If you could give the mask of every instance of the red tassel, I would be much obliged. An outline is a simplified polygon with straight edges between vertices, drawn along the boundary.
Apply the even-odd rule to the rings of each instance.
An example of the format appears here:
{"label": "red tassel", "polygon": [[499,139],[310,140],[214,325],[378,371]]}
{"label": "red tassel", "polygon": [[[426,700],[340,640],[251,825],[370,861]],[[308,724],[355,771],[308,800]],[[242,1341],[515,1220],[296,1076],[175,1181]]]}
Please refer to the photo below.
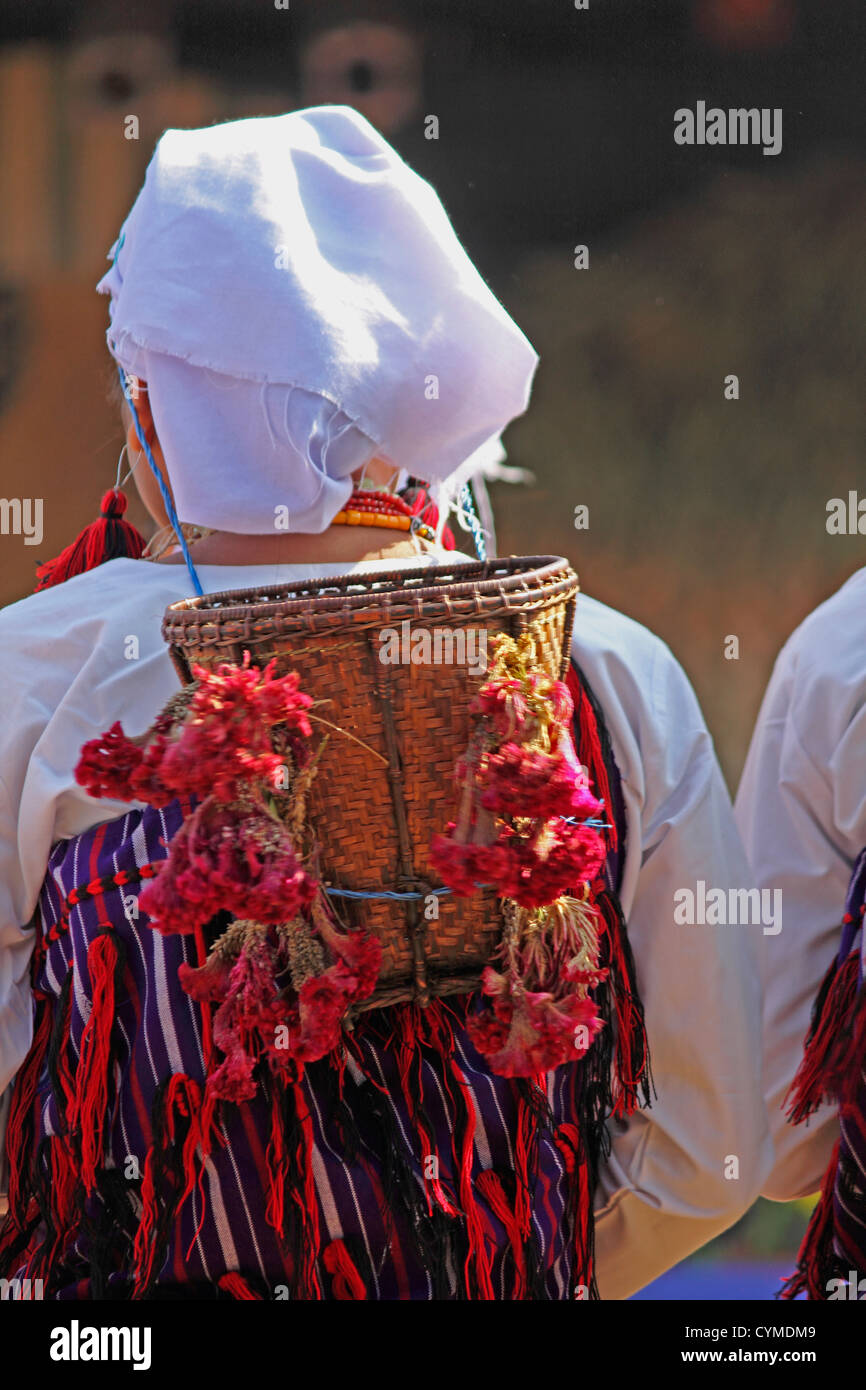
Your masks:
{"label": "red tassel", "polygon": [[[402,1093],[413,1125],[421,1146],[422,1171],[425,1175],[424,1190],[428,1211],[432,1213],[431,1191],[441,1210],[450,1217],[456,1217],[458,1212],[440,1180],[441,1161],[434,1142],[434,1137],[423,1113],[423,1092],[420,1044],[423,1040],[421,1013],[417,1007],[408,1005],[394,1011],[395,1040],[397,1044],[397,1060]],[[414,1064],[416,1072],[415,1078],[410,1078],[410,1070]]]}
{"label": "red tassel", "polygon": [[95,1185],[96,1170],[103,1158],[105,1125],[107,1112],[111,1034],[115,1016],[114,974],[118,958],[117,944],[111,932],[101,932],[90,944],[87,957],[91,988],[91,1011],[82,1035],[71,1126],[80,1130],[81,1146],[81,1177],[88,1195]]}
{"label": "red tassel", "polygon": [[515,1205],[515,1220],[521,1240],[525,1241],[531,1232],[532,1210],[529,1195],[530,1180],[529,1175],[529,1161],[533,1129],[533,1119],[531,1109],[524,1096],[520,1094],[517,1104],[517,1130],[515,1146],[515,1171],[517,1182]]}
{"label": "red tassel", "polygon": [[[850,1042],[841,1063],[843,1069],[840,1074],[837,1089],[841,1105],[846,1106],[855,1104],[863,1073],[866,1069],[866,986],[861,985],[854,1007],[857,1016],[850,1033]],[[835,1066],[839,1064],[834,1059]]]}
{"label": "red tassel", "polygon": [[323,1259],[325,1268],[333,1277],[333,1291],[335,1299],[343,1301],[351,1300],[364,1301],[367,1297],[367,1291],[358,1271],[342,1239],[338,1238],[332,1241],[324,1250]]}
{"label": "red tassel", "polygon": [[798,1269],[785,1283],[779,1297],[785,1300],[792,1300],[805,1291],[810,1299],[819,1301],[827,1299],[828,1270],[834,1261],[833,1248],[834,1188],[841,1140],[837,1140],[822,1183],[821,1194],[812,1215],[799,1252]]}
{"label": "red tassel", "polygon": [[472,1097],[466,1078],[453,1056],[453,1033],[442,1016],[440,1003],[436,1001],[428,1011],[428,1024],[432,1022],[429,1015],[433,1014],[438,1027],[430,1030],[431,1041],[438,1032],[440,1043],[440,1055],[448,1064],[455,1083],[463,1090],[467,1120],[462,1137],[461,1151],[457,1153],[456,1142],[453,1147],[460,1201],[466,1223],[468,1251],[464,1273],[467,1291],[471,1293],[470,1269],[474,1269],[480,1299],[487,1301],[495,1300],[490,1259],[486,1246],[483,1224],[473,1190],[472,1175],[476,1113]]}
{"label": "red tassel", "polygon": [[557,1127],[554,1138],[562,1156],[568,1176],[574,1214],[575,1267],[573,1273],[573,1292],[576,1296],[579,1285],[588,1292],[593,1276],[593,1191],[587,1163],[582,1156],[583,1148],[579,1127],[565,1121]]}
{"label": "red tassel", "polygon": [[304,1241],[304,1282],[308,1298],[320,1299],[322,1294],[315,1266],[320,1254],[320,1241],[318,1199],[313,1170],[313,1126],[312,1117],[301,1085],[296,1083],[293,1087],[297,1113],[301,1127],[301,1138],[298,1151],[299,1164],[304,1174],[304,1200],[302,1209],[303,1221],[308,1238]]}
{"label": "red tassel", "polygon": [[152,1275],[152,1267],[155,1255],[155,1244],[154,1239],[159,1216],[159,1211],[154,1180],[154,1152],[152,1147],[147,1153],[142,1184],[141,1197],[143,1210],[133,1249],[133,1264],[136,1280],[133,1298],[140,1298],[150,1282]]}
{"label": "red tassel", "polygon": [[230,1294],[235,1300],[252,1301],[263,1301],[260,1295],[253,1291],[246,1280],[237,1271],[231,1271],[221,1276],[218,1282],[219,1289]]}
{"label": "red tassel", "polygon": [[45,999],[40,1004],[31,1047],[17,1075],[13,1089],[7,1125],[6,1148],[9,1171],[8,1201],[11,1220],[19,1218],[20,1186],[29,1166],[25,1151],[34,1138],[33,1113],[39,1079],[47,1052],[52,1030],[52,1009],[49,1001]]}
{"label": "red tassel", "polygon": [[136,527],[123,518],[128,504],[125,494],[118,489],[111,488],[103,495],[99,518],[85,527],[78,537],[56,557],[40,565],[36,570],[37,580],[35,592],[57,585],[72,577],[90,570],[113,558],[140,558],[145,546],[144,539]]}
{"label": "red tassel", "polygon": [[[618,1118],[631,1114],[639,1105],[641,1088],[650,1087],[649,1056],[643,1012],[639,1000],[633,992],[633,975],[626,958],[623,935],[623,923],[603,883],[600,879],[595,886],[594,901],[606,929],[608,949],[605,965],[610,969],[610,985],[616,1023],[613,1096],[614,1100],[613,1115]],[[566,673],[566,683],[573,702],[578,729],[578,754],[586,767],[595,793],[604,804],[608,824],[604,832],[610,852],[618,847],[618,836],[609,779],[602,749],[597,719],[576,667],[571,662]]]}
{"label": "red tassel", "polygon": [[477,1178],[476,1187],[506,1231],[514,1260],[515,1276],[512,1296],[515,1301],[525,1298],[526,1286],[526,1273],[523,1244],[515,1214],[510,1207],[500,1178],[493,1170],[484,1170]]}
{"label": "red tassel", "polygon": [[178,1116],[190,1121],[182,1149],[182,1160],[185,1186],[177,1204],[181,1207],[195,1188],[197,1176],[195,1158],[200,1139],[201,1090],[196,1081],[183,1073],[174,1073],[170,1079],[166,1093],[167,1127],[169,1139],[173,1146],[177,1141]]}
{"label": "red tassel", "polygon": [[[439,509],[430,497],[427,489],[422,484],[416,487],[405,489],[401,495],[410,507],[412,517],[419,516],[421,521],[435,531],[439,520]],[[449,550],[456,550],[456,542],[451,528],[445,525],[442,532],[441,542],[444,549]]]}
{"label": "red tassel", "polygon": [[300,1297],[306,1300],[321,1299],[321,1289],[316,1268],[320,1253],[320,1237],[318,1200],[313,1169],[313,1147],[314,1135],[312,1118],[301,1084],[292,1083],[298,1129],[297,1144],[291,1167],[285,1147],[278,1102],[275,1095],[272,1112],[271,1139],[267,1153],[270,1185],[265,1217],[284,1240],[286,1181],[292,1167],[301,1177],[300,1191],[291,1186],[287,1192],[297,1208],[297,1217],[303,1232],[299,1275]]}
{"label": "red tassel", "polygon": [[275,1088],[271,1098],[271,1136],[266,1155],[269,1175],[269,1188],[266,1209],[266,1220],[281,1237],[285,1239],[285,1188],[289,1170],[288,1155],[285,1146],[279,1095]]}
{"label": "red tassel", "polygon": [[[190,1119],[189,1127],[182,1149],[182,1160],[185,1185],[177,1206],[182,1206],[197,1185],[201,1206],[201,1216],[187,1251],[187,1262],[206,1219],[207,1200],[203,1178],[205,1163],[209,1153],[209,1147],[202,1131],[203,1106],[201,1089],[196,1081],[183,1073],[174,1073],[171,1078],[166,1093],[166,1102],[168,1109],[168,1132],[172,1145],[176,1143],[178,1115]],[[197,1166],[196,1155],[200,1147],[202,1161]]]}
{"label": "red tassel", "polygon": [[71,1060],[72,988],[66,992],[65,1009],[62,1025],[62,1041],[58,1051],[57,1068],[60,1085],[63,1092],[65,1104],[65,1114],[70,1117],[73,1112],[75,1088],[75,1080],[73,1074]]}
{"label": "red tassel", "polygon": [[594,786],[599,799],[603,802],[609,824],[606,835],[611,850],[615,850],[619,841],[613,811],[609,781],[602,752],[596,719],[574,664],[569,664],[566,676],[566,684],[572,698],[579,731],[579,755],[588,770],[590,781]]}
{"label": "red tassel", "polygon": [[619,1118],[633,1113],[639,1102],[639,1092],[647,1073],[647,1054],[645,1026],[639,1003],[631,993],[628,968],[624,955],[619,921],[615,910],[606,893],[602,891],[596,900],[608,939],[611,994],[615,1012],[616,1028],[614,1070],[614,1098],[613,1115]]}
{"label": "red tassel", "polygon": [[[189,1124],[181,1152],[184,1186],[180,1194],[173,1198],[175,1210],[179,1210],[193,1191],[197,1181],[196,1154],[200,1141],[201,1091],[197,1082],[183,1073],[174,1073],[168,1082],[163,1099],[165,1134],[172,1148],[177,1145],[179,1118],[189,1119]],[[162,1203],[157,1194],[155,1180],[156,1151],[152,1145],[146,1154],[141,1194],[142,1213],[133,1248],[133,1264],[136,1282],[133,1297],[143,1297],[153,1278],[153,1266],[157,1248],[156,1239]],[[204,1219],[204,1189],[199,1183],[203,1206],[199,1230]],[[195,1242],[195,1234],[187,1253],[187,1260]]]}
{"label": "red tassel", "polygon": [[[39,1243],[41,1234],[39,1227],[41,1216],[38,1201],[34,1197],[29,1199],[26,1209],[22,1214],[20,1224],[14,1220],[10,1210],[0,1231],[0,1269],[3,1277],[7,1277],[24,1263],[29,1264]],[[15,1264],[10,1268],[10,1251],[15,1249]],[[25,1237],[26,1243],[22,1246],[22,1235],[26,1231],[30,1239]]]}
{"label": "red tassel", "polygon": [[72,1154],[65,1140],[57,1135],[51,1137],[50,1146],[52,1173],[52,1202],[57,1233],[47,1264],[50,1268],[55,1252],[59,1251],[70,1229],[75,1208],[75,1194],[78,1178],[77,1168]]}
{"label": "red tassel", "polygon": [[858,953],[854,950],[838,969],[834,960],[821,986],[815,1020],[806,1043],[803,1058],[786,1098],[789,1105],[788,1113],[793,1123],[799,1123],[816,1110],[825,1099],[836,1099],[839,1090],[851,1073],[858,1047],[863,1048],[864,1025],[861,1019],[858,1029],[854,1029],[854,1018],[858,995]]}

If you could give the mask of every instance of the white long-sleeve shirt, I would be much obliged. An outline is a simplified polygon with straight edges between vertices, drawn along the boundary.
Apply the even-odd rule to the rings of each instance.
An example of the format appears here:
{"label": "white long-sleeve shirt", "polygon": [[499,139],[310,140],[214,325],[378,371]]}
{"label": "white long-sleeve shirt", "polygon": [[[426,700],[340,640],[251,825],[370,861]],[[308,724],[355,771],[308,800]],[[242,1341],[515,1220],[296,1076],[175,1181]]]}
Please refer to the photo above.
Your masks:
{"label": "white long-sleeve shirt", "polygon": [[[737,1219],[756,1197],[771,1162],[760,1078],[760,1006],[753,944],[761,926],[677,926],[674,893],[702,882],[721,889],[749,887],[748,871],[712,746],[690,684],[665,645],[642,627],[590,598],[579,597],[573,651],[602,705],[621,775],[628,832],[621,894],[646,1014],[657,1094],[653,1107],[612,1126],[612,1150],[601,1174],[597,1198],[597,1277],[603,1298],[626,1298]],[[92,800],[73,779],[80,746],[119,719],[128,733],[141,733],[178,686],[159,628],[165,607],[189,594],[185,568],[119,559],[0,611],[0,1090],[13,1076],[31,1044],[31,1010],[28,970],[33,933],[21,927],[34,912],[52,844],[129,810],[128,804]],[[206,593],[342,572],[352,567],[202,566],[198,572]]]}
{"label": "white long-sleeve shirt", "polygon": [[766,1095],[777,1158],[763,1188],[766,1197],[787,1201],[818,1189],[839,1131],[835,1106],[825,1106],[804,1125],[791,1125],[784,1116],[783,1101],[800,1062],[816,991],[839,945],[846,892],[856,858],[866,843],[866,569],[862,569],[800,625],[779,654],[761,708],[736,799],[736,819],[758,883],[782,891],[783,929],[777,936],[762,939],[760,965],[764,987],[764,1046]]}

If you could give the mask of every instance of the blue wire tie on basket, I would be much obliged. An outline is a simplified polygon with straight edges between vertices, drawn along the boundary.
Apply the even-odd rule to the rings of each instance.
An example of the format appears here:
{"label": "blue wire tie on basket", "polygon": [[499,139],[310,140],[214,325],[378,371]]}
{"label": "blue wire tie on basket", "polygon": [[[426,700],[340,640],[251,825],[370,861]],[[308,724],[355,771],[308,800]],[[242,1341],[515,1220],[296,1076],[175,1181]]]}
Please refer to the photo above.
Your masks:
{"label": "blue wire tie on basket", "polygon": [[[415,891],[396,891],[390,890],[375,892],[325,887],[325,892],[331,896],[353,899],[376,900],[424,900],[431,894],[437,896],[449,895],[454,891],[446,887],[432,888],[429,895]],[[566,818],[567,824],[580,823],[595,828],[610,828],[610,823],[591,817],[578,823],[577,818]],[[491,886],[478,882],[475,887],[480,889]]]}
{"label": "blue wire tie on basket", "polygon": [[[425,899],[429,895],[414,891],[406,891],[402,892],[394,891],[371,892],[356,890],[341,889],[326,887],[325,892],[332,896],[354,899],[391,899],[396,900]],[[437,896],[449,894],[453,891],[446,887],[430,889],[431,893]]]}

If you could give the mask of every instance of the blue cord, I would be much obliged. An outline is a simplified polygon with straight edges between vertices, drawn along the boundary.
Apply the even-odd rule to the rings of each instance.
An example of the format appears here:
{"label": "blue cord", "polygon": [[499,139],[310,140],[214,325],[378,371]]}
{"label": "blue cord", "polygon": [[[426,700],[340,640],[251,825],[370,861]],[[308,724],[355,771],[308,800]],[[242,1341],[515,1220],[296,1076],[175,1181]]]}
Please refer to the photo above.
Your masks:
{"label": "blue cord", "polygon": [[471,532],[476,551],[477,558],[481,561],[487,560],[487,550],[482,527],[475,508],[474,499],[468,483],[463,486],[458,497],[458,506],[460,510],[460,520],[462,525]]}
{"label": "blue cord", "polygon": [[[425,899],[430,895],[412,891],[403,892],[385,891],[379,893],[331,888],[324,889],[329,895],[334,896],[355,899],[392,899],[396,900]],[[453,891],[446,887],[430,889],[431,893],[438,896],[448,894]]]}
{"label": "blue cord", "polygon": [[[372,892],[325,887],[327,895],[351,899],[377,899],[400,900],[425,899],[430,895],[412,891],[401,892],[393,891]],[[567,823],[579,823],[596,828],[609,828],[609,824],[596,818],[588,819],[579,822],[574,818],[566,818]],[[439,896],[451,894],[453,890],[446,887],[431,888],[430,893]],[[490,885],[476,884],[476,888],[483,888]]]}
{"label": "blue cord", "polygon": [[186,541],[181,530],[179,521],[170,495],[161,473],[154,459],[140,423],[131,394],[127,385],[125,370],[118,363],[118,369],[123,395],[132,413],[136,434],[151,470],[157,481],[170,522],[175,532],[197,596],[202,596],[204,592],[192,562]]}

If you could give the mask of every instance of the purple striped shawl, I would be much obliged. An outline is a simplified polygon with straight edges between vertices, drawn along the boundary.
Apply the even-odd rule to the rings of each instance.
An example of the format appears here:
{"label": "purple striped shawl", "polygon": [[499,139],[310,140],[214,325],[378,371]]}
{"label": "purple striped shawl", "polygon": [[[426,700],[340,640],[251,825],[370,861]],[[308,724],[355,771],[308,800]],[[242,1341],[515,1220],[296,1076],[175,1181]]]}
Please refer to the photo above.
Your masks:
{"label": "purple striped shawl", "polygon": [[[866,1015],[866,989],[864,985],[864,913],[866,901],[866,848],[857,859],[847,892],[840,947],[816,1000],[803,1068],[809,1083],[805,1091],[801,1082],[798,1119],[801,1123],[826,1098],[836,1093],[844,1095],[839,1105],[839,1138],[825,1176],[821,1194],[800,1249],[797,1270],[785,1283],[780,1296],[791,1299],[805,1292],[810,1299],[866,1299]],[[840,1005],[837,992],[847,966],[855,980],[849,1002]],[[823,1040],[829,1051],[822,1061],[810,1060],[810,1050]]]}
{"label": "purple striped shawl", "polygon": [[[849,1280],[852,1273],[863,1285],[858,1298],[866,1299],[866,1059],[862,1055],[856,1062],[859,1078],[853,1097],[841,1105],[839,1113],[840,1131],[839,1151],[833,1182],[833,1216],[832,1247],[837,1260],[836,1276]],[[860,1010],[866,1007],[864,992],[863,911],[866,898],[866,849],[858,858],[847,895],[843,933],[837,960],[839,966],[859,947],[858,993]]]}
{"label": "purple striped shawl", "polygon": [[[125,966],[115,1008],[104,1159],[98,1186],[85,1201],[85,1219],[52,1260],[46,1296],[62,1299],[130,1296],[132,1240],[141,1209],[141,1177],[153,1135],[155,1103],[172,1074],[182,1073],[204,1086],[201,1010],[181,989],[176,975],[181,961],[198,964],[193,937],[160,935],[137,910],[138,883],[82,899],[63,921],[61,907],[73,888],[162,859],[183,818],[177,801],[162,811],[136,810],[54,847],[39,903],[45,947],[33,984],[55,1006],[71,973],[70,1058],[75,1069],[92,998],[87,947],[108,922],[125,948]],[[313,1125],[312,1170],[322,1249],[342,1238],[370,1300],[464,1298],[465,1222],[436,1210],[425,1220],[426,1173],[400,1085],[396,1053],[387,1036],[389,1010],[376,1010],[360,1019],[355,1029],[363,1063],[346,1068],[342,1101],[336,1095],[337,1071],[327,1058],[308,1067],[301,1082]],[[271,1118],[267,1101],[261,1097],[244,1105],[220,1107],[217,1128],[220,1137],[166,1235],[152,1297],[214,1297],[220,1277],[237,1270],[260,1298],[292,1298],[291,1261],[266,1217],[267,1155]],[[527,1185],[532,1235],[518,1261],[528,1268],[527,1297],[556,1300],[593,1295],[591,1269],[576,1251],[576,1203],[557,1129],[562,1124],[579,1128],[584,1208],[589,1210],[601,1145],[610,1065],[609,1052],[590,1074],[582,1062],[560,1067],[546,1077],[550,1115],[540,1123]],[[507,1215],[504,1225],[476,1183],[482,1171],[493,1169],[514,1201],[519,1119],[519,1084],[493,1074],[467,1038],[464,1012],[479,1006],[478,995],[449,1005],[456,1052],[475,1114],[471,1176],[496,1299],[512,1298],[516,1264]],[[434,1052],[424,1050],[417,1075],[440,1160],[439,1180],[451,1195],[458,1192],[447,1072]],[[42,1159],[41,1142],[64,1128],[47,1064],[38,1080],[38,1129],[29,1153]],[[325,1259],[317,1260],[316,1277],[322,1299],[341,1295]],[[623,842],[621,793],[614,763],[608,758],[611,792]],[[605,866],[608,888],[619,886],[620,860],[614,851]],[[4,1274],[33,1272],[19,1257]]]}

